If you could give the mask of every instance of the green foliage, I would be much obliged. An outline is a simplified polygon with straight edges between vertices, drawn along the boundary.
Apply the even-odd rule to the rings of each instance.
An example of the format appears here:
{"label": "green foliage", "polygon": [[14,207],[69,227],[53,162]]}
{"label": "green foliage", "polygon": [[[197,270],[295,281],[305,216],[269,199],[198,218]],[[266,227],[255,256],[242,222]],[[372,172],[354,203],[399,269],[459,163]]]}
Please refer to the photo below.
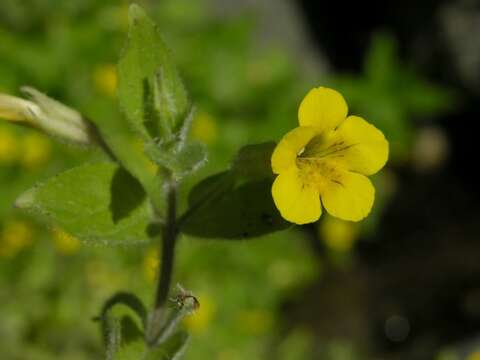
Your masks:
{"label": "green foliage", "polygon": [[158,218],[163,218],[165,209],[165,201],[162,187],[163,177],[158,172],[158,170],[143,151],[143,141],[130,131],[130,129],[124,117],[117,112],[114,112],[114,117],[110,119],[106,119],[96,120],[95,123],[99,131],[111,158],[116,161],[141,183],[155,209],[155,216]]}
{"label": "green foliage", "polygon": [[[139,182],[144,190],[142,208],[150,209],[149,201],[155,205],[155,221],[163,219],[163,175],[155,164],[183,174],[182,164],[160,152],[163,146],[179,151],[179,136],[156,138],[155,132],[174,118],[167,110],[164,88],[176,88],[181,100],[185,91],[173,80],[169,82],[154,61],[160,59],[172,64],[168,52],[165,59],[159,50],[144,50],[150,63],[146,93],[134,76],[144,76],[145,64],[141,63],[130,76],[136,85],[132,88],[119,84],[140,105],[138,114],[129,99],[119,94],[124,117],[113,108],[102,107],[97,100],[114,100],[98,83],[97,72],[115,62],[126,28],[126,6],[114,0],[99,2],[43,0],[26,1],[4,0],[0,6],[0,91],[13,93],[21,85],[34,84],[44,92],[88,115],[98,128],[117,166],[139,181],[128,181],[109,172],[110,186],[122,195],[103,201],[109,225],[124,221],[139,199]],[[212,16],[206,1],[166,0],[157,3],[150,2],[149,12],[162,27],[162,33],[173,49],[199,114],[208,114],[217,134],[208,141],[209,159],[202,174],[213,173],[225,167],[241,145],[278,138],[297,123],[296,112],[302,94],[313,85],[311,78],[302,78],[300,64],[278,49],[256,46],[255,22],[250,13],[219,18]],[[27,217],[28,224],[34,231],[34,240],[16,255],[0,258],[0,319],[0,347],[4,358],[42,360],[62,358],[87,360],[100,357],[103,352],[94,322],[88,321],[89,316],[97,313],[105,298],[120,289],[129,288],[144,299],[150,299],[153,288],[149,252],[143,247],[84,247],[66,254],[47,231]],[[187,359],[264,359],[261,349],[271,342],[283,321],[282,304],[297,297],[305,285],[318,277],[318,262],[305,242],[305,232],[293,230],[273,233],[262,240],[237,245],[196,241],[187,236],[178,243],[176,277],[200,293],[201,313],[188,327],[194,334],[191,339],[193,351],[186,353]],[[438,93],[446,89],[424,82],[417,72],[398,65],[394,38],[386,37],[378,48],[381,55],[372,54],[363,76],[328,75],[332,84],[345,94],[354,112],[364,116],[386,132],[393,143],[393,156],[410,152],[410,138],[415,135],[415,120],[435,116],[441,109]],[[6,130],[15,137],[15,159],[11,163],[0,159],[0,243],[7,223],[12,220],[12,195],[18,194],[40,178],[44,179],[86,161],[105,161],[104,156],[94,151],[79,153],[78,149],[51,143],[51,154],[47,161],[31,169],[22,162],[28,130],[0,125],[0,137]],[[190,194],[190,203],[195,209],[211,193],[227,194],[231,188],[236,195],[222,208],[236,215],[238,188],[268,181],[267,153],[251,153],[243,149],[228,172],[218,174],[198,184]],[[122,348],[126,359],[137,359],[145,349],[144,339],[138,336],[143,330],[137,315],[127,311],[122,325],[131,341]],[[288,358],[279,353],[278,359],[302,359],[311,354],[303,348],[316,345],[308,338],[290,342],[288,338],[279,340],[288,350]],[[268,320],[251,322],[249,312],[264,314]],[[69,198],[66,190],[56,195],[67,209]],[[198,175],[186,178],[186,190],[202,177]],[[215,213],[221,206],[210,206],[221,223],[223,214]],[[80,192],[73,179],[69,190]],[[175,132],[184,132],[185,128],[178,123]],[[265,197],[271,189],[263,184]],[[202,222],[195,220],[197,233]],[[165,46],[153,41],[148,46]],[[112,202],[115,212],[105,207]],[[375,206],[380,218],[382,206]],[[71,211],[71,221],[79,215]],[[123,197],[130,206],[122,207]],[[181,123],[187,116],[177,118]]]}
{"label": "green foliage", "polygon": [[447,89],[430,83],[418,76],[411,67],[401,64],[398,58],[397,45],[394,38],[386,34],[381,33],[374,36],[364,64],[364,72],[363,76],[345,75],[337,75],[329,80],[330,85],[338,89],[345,97],[351,106],[354,113],[363,116],[383,131],[390,144],[391,161],[404,161],[409,155],[413,141],[416,122],[434,115],[451,108],[455,100],[454,95]]}
{"label": "green foliage", "polygon": [[149,142],[145,147],[146,154],[156,163],[160,166],[169,169],[173,174],[175,178],[179,179],[198,170],[205,162],[207,156],[205,147],[199,143],[194,143],[182,144],[182,146],[169,146],[161,143]]}
{"label": "green foliage", "polygon": [[287,228],[291,225],[281,217],[273,202],[270,192],[273,181],[273,174],[270,169],[270,164],[269,160],[275,144],[270,142],[265,144],[249,145],[241,149],[230,170],[225,172],[213,175],[203,181],[193,188],[189,196],[189,209],[182,228],[187,234],[208,238],[241,239],[255,237]]}
{"label": "green foliage", "polygon": [[147,323],[147,312],[141,300],[133,294],[121,292],[114,295],[106,302],[98,319],[101,323],[102,331],[106,345],[106,360],[136,360],[140,359],[151,360],[171,360],[178,359],[183,353],[186,344],[189,337],[187,333],[183,331],[179,331],[169,337],[159,346],[151,346],[146,343],[144,339],[144,334]]}
{"label": "green foliage", "polygon": [[134,295],[129,293],[117,293],[107,300],[103,307],[101,314],[97,320],[100,321],[103,338],[106,346],[106,360],[112,360],[116,358],[116,354],[121,347],[132,342],[143,340],[143,335],[142,330],[145,326],[147,315],[146,309],[140,299]]}
{"label": "green foliage", "polygon": [[164,344],[160,347],[152,348],[148,347],[143,341],[137,341],[131,342],[120,348],[114,360],[136,360],[140,359],[147,360],[178,360],[182,357],[189,338],[188,334],[184,331],[180,331],[175,334]]}
{"label": "green foliage", "polygon": [[148,240],[147,229],[151,216],[149,207],[145,197],[145,193],[138,181],[127,172],[113,163],[98,163],[79,166],[58,175],[38,185],[24,193],[16,202],[16,206],[37,215],[44,217],[49,221],[61,227],[83,241],[118,244],[144,242]]}
{"label": "green foliage", "polygon": [[129,12],[129,18],[130,24],[127,45],[123,52],[118,65],[119,79],[119,98],[121,106],[133,128],[145,137],[155,138],[174,134],[180,130],[190,110],[190,106],[185,89],[175,67],[154,23],[138,5],[131,5]]}

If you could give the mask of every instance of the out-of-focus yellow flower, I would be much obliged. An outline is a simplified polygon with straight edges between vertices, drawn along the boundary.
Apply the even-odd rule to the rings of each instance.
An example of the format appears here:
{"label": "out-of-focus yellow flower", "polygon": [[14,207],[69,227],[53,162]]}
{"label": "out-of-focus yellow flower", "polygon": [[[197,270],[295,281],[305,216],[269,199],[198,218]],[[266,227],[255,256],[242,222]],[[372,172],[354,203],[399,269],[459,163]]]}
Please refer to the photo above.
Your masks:
{"label": "out-of-focus yellow flower", "polygon": [[[131,140],[131,143],[135,152],[139,154],[144,154],[145,148],[145,141],[142,139],[136,138]],[[156,164],[147,157],[141,156],[144,160],[144,165],[147,171],[148,171],[152,174],[156,174],[158,170],[158,165]]]}
{"label": "out-of-focus yellow flower", "polygon": [[290,262],[286,260],[277,260],[271,264],[268,269],[267,273],[271,282],[277,286],[281,288],[287,288],[292,285],[295,281],[295,276],[294,265]]}
{"label": "out-of-focus yellow flower", "polygon": [[185,326],[191,333],[196,334],[200,334],[205,332],[208,326],[214,315],[215,309],[215,305],[212,299],[209,295],[205,294],[201,294],[197,298],[200,304],[200,306],[195,312],[190,315],[186,316],[183,322]]}
{"label": "out-of-focus yellow flower", "polygon": [[379,171],[385,164],[388,158],[389,146],[382,132],[358,116],[347,116],[348,108],[343,96],[333,89],[319,87],[311,90],[301,102],[298,113],[300,126],[286,134],[274,150],[271,160],[273,173],[278,174],[272,186],[272,195],[276,206],[285,219],[298,225],[317,221],[322,213],[321,202],[330,215],[349,221],[359,221],[368,215],[373,205],[375,189],[370,181],[365,175],[371,175]]}
{"label": "out-of-focus yellow flower", "polygon": [[8,129],[2,126],[0,129],[0,164],[10,164],[16,160],[18,152],[18,141],[15,135]]}
{"label": "out-of-focus yellow flower", "polygon": [[125,30],[127,30],[129,26],[129,14],[128,16],[129,10],[129,4],[130,3],[126,2],[125,3],[118,7],[118,22],[121,28]]}
{"label": "out-of-focus yellow flower", "polygon": [[149,248],[143,261],[143,272],[146,279],[152,284],[155,280],[158,272],[159,264],[159,253],[157,249],[155,248]]}
{"label": "out-of-focus yellow flower", "polygon": [[68,233],[59,228],[54,228],[52,231],[53,239],[56,250],[60,253],[64,255],[71,255],[77,252],[80,248],[81,244],[80,240]]}
{"label": "out-of-focus yellow flower", "polygon": [[33,242],[33,232],[30,224],[24,221],[20,220],[10,220],[5,223],[1,232],[0,233],[0,256],[5,257],[13,257],[19,253],[22,250],[30,246]]}
{"label": "out-of-focus yellow flower", "polygon": [[323,240],[329,248],[338,251],[347,251],[351,249],[358,235],[358,228],[355,223],[338,219],[331,217],[327,217],[320,223],[319,228],[320,234]]}
{"label": "out-of-focus yellow flower", "polygon": [[49,160],[51,155],[52,149],[50,140],[46,136],[39,134],[31,132],[24,136],[21,142],[21,154],[20,161],[23,166],[29,169],[36,168],[45,164]]}
{"label": "out-of-focus yellow flower", "polygon": [[465,359],[468,360],[480,360],[480,350],[478,350],[473,352]]}
{"label": "out-of-focus yellow flower", "polygon": [[89,288],[95,291],[102,296],[108,296],[114,291],[118,290],[119,286],[125,281],[124,276],[125,274],[118,271],[113,271],[109,264],[104,260],[95,259],[88,262],[85,267],[85,272],[86,282]]}
{"label": "out-of-focus yellow flower", "polygon": [[199,112],[195,118],[192,125],[192,137],[207,144],[211,144],[215,142],[218,137],[218,128],[214,117],[209,114],[205,112]]}
{"label": "out-of-focus yellow flower", "polygon": [[93,72],[93,81],[96,88],[99,92],[103,94],[111,97],[115,97],[117,89],[117,75],[116,66],[112,64],[103,64],[96,67]]}
{"label": "out-of-focus yellow flower", "polygon": [[237,319],[239,327],[249,334],[256,335],[261,335],[266,333],[272,328],[273,322],[273,317],[271,313],[264,310],[257,309],[253,310],[247,310],[240,312]]}
{"label": "out-of-focus yellow flower", "polygon": [[216,360],[237,360],[244,359],[239,353],[237,350],[233,349],[222,349],[217,355]]}

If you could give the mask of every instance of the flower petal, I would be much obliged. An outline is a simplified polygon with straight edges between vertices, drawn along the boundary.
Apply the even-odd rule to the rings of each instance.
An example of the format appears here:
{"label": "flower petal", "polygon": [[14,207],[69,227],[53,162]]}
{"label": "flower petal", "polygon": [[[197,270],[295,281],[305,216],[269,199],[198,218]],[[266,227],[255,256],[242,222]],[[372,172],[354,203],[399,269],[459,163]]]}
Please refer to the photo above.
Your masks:
{"label": "flower petal", "polygon": [[344,155],[340,162],[344,162],[347,169],[353,171],[366,175],[371,175],[379,171],[387,162],[389,151],[389,145],[382,132],[374,126],[358,116],[349,116],[340,126],[335,132],[334,138],[338,141],[343,141],[344,145],[346,149],[340,152]]}
{"label": "flower petal", "polygon": [[375,190],[371,182],[366,176],[348,171],[337,171],[337,176],[324,184],[321,190],[321,196],[323,205],[330,215],[334,216],[343,220],[358,221],[366,217],[369,213],[373,205],[375,194]]}
{"label": "flower petal", "polygon": [[298,115],[300,126],[314,126],[319,128],[319,133],[325,131],[332,130],[340,124],[346,118],[348,111],[348,107],[344,98],[340,93],[332,89],[323,87],[311,89],[299,106]]}
{"label": "flower petal", "polygon": [[272,187],[272,194],[275,204],[283,218],[291,222],[298,224],[304,224],[313,222],[319,219],[321,215],[321,208],[319,194],[318,190],[314,187],[304,186],[300,180],[297,168],[293,167],[277,176]]}
{"label": "flower petal", "polygon": [[295,162],[297,155],[316,134],[316,129],[312,127],[297,127],[286,134],[278,144],[274,150],[272,155],[271,162],[273,172],[277,174],[290,168],[295,165]]}

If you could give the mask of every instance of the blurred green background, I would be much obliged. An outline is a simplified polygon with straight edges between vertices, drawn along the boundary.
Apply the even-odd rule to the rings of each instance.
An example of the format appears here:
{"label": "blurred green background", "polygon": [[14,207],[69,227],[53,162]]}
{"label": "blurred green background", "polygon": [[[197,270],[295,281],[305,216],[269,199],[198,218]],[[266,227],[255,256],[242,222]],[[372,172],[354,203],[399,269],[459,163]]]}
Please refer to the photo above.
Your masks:
{"label": "blurred green background", "polygon": [[[378,190],[372,216],[358,225],[323,216],[318,223],[248,241],[232,242],[182,238],[179,243],[175,280],[198,296],[202,308],[185,322],[193,337],[185,359],[338,359],[480,359],[480,339],[480,245],[475,226],[477,210],[473,205],[475,177],[470,173],[473,138],[467,124],[476,120],[479,89],[475,61],[480,66],[480,42],[468,38],[476,26],[471,14],[480,17],[478,6],[465,2],[395,2],[397,13],[386,6],[351,9],[354,14],[337,24],[332,20],[344,15],[339,4],[324,7],[307,1],[263,1],[166,0],[140,2],[156,20],[180,68],[197,110],[191,136],[208,144],[209,160],[200,173],[186,182],[183,192],[204,176],[226,168],[239,147],[248,143],[277,140],[297,123],[297,106],[309,88],[320,85],[335,87],[345,96],[351,112],[365,117],[384,132],[392,147],[388,167],[373,179]],[[93,320],[105,300],[117,290],[131,290],[151,304],[158,251],[153,246],[127,247],[85,246],[58,228],[48,228],[11,207],[16,197],[33,184],[80,163],[98,158],[98,152],[55,143],[41,134],[0,121],[0,358],[9,360],[66,359],[103,358],[99,328]],[[96,119],[115,117],[116,63],[126,35],[128,1],[1,0],[0,7],[0,92],[17,94],[21,85],[31,85]]]}

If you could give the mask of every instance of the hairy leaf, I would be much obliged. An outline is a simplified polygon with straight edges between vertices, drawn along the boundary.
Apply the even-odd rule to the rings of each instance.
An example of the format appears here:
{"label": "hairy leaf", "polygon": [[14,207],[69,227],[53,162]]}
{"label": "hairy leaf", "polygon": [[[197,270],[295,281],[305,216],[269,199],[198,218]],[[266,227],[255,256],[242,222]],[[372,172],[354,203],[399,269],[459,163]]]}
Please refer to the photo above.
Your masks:
{"label": "hairy leaf", "polygon": [[121,107],[134,129],[143,136],[154,138],[165,136],[179,131],[190,110],[190,106],[186,91],[176,69],[168,50],[163,42],[155,24],[138,5],[132,4],[129,10],[129,19],[130,23],[127,43],[118,64],[119,78],[119,99]]}
{"label": "hairy leaf", "polygon": [[83,241],[114,244],[143,242],[148,240],[147,229],[151,216],[151,212],[140,184],[127,172],[116,164],[107,162],[83,165],[64,172],[38,185],[24,193],[16,202],[16,206],[27,210],[48,220]]}
{"label": "hairy leaf", "polygon": [[273,202],[271,194],[271,188],[273,181],[273,174],[270,168],[270,158],[275,144],[271,143],[248,145],[240,150],[230,170],[208,177],[195,186],[189,194],[189,209],[181,222],[183,232],[199,237],[212,238],[238,239],[255,237],[287,228],[291,225],[281,217]]}
{"label": "hairy leaf", "polygon": [[107,360],[112,360],[116,358],[116,354],[121,347],[133,342],[143,341],[143,331],[145,327],[147,312],[141,300],[134,294],[123,292],[119,292],[107,300],[103,307],[100,316],[95,320],[99,320],[106,348],[106,356]]}

